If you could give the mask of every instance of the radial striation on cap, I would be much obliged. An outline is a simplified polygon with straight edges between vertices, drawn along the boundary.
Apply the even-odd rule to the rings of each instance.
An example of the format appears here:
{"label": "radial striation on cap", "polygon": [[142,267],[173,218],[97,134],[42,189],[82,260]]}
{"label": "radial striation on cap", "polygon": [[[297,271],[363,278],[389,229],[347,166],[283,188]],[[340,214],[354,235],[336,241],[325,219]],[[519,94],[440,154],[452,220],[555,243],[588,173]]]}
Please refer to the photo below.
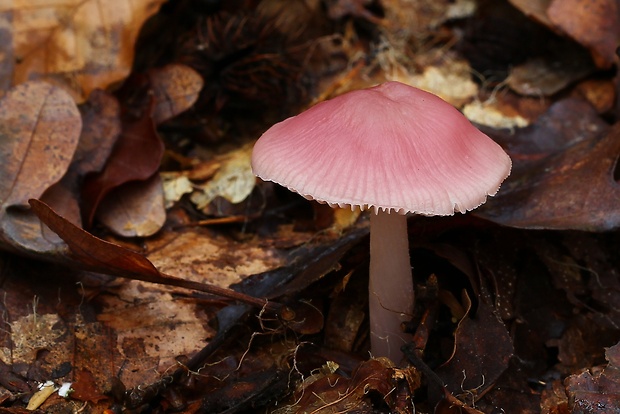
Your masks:
{"label": "radial striation on cap", "polygon": [[261,136],[253,150],[252,167],[255,174],[263,180],[275,182],[306,197],[334,205],[345,205],[404,213],[416,213],[426,215],[449,215],[474,209],[485,202],[487,196],[495,194],[503,180],[510,174],[511,160],[500,146],[473,126],[458,110],[435,95],[398,82],[388,82],[376,87],[353,91],[316,105],[304,112],[274,125]]}

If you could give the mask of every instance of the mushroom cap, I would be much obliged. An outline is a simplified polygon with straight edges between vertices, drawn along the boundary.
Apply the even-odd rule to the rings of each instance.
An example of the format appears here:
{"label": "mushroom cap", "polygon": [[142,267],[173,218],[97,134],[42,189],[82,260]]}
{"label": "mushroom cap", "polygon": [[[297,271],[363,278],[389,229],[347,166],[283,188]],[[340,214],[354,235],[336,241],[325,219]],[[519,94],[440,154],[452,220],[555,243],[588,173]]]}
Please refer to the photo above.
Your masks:
{"label": "mushroom cap", "polygon": [[435,95],[398,82],[388,82],[375,87],[350,92],[320,103],[302,113],[275,124],[265,132],[255,144],[252,156],[252,167],[255,175],[266,181],[273,181],[308,198],[333,205],[370,208],[403,214],[411,212],[426,215],[449,215],[474,209],[485,202],[487,195],[494,195],[502,182],[510,173],[511,160],[500,146],[476,128],[455,108]]}

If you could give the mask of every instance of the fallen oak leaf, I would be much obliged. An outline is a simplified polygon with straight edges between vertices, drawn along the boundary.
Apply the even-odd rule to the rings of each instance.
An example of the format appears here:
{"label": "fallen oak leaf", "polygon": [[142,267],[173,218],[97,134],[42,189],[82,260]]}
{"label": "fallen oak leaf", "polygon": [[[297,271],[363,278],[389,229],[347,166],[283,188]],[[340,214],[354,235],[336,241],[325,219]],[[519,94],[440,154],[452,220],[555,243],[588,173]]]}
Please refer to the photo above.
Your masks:
{"label": "fallen oak leaf", "polygon": [[182,279],[159,272],[155,266],[145,257],[136,252],[98,238],[73,224],[57,214],[47,205],[36,198],[29,201],[32,209],[42,222],[58,235],[68,246],[73,259],[88,270],[100,273],[169,286],[174,286],[203,292],[243,302],[261,308],[277,312],[283,308],[279,304],[220,287],[203,283]]}

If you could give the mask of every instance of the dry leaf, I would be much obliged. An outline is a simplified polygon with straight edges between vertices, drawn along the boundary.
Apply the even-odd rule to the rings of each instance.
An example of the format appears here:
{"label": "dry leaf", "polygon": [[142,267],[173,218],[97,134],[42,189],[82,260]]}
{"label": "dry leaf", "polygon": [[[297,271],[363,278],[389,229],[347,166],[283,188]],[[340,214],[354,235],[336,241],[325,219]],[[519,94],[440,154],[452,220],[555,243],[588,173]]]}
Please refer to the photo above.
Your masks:
{"label": "dry leaf", "polygon": [[58,181],[65,174],[77,145],[81,127],[81,117],[74,102],[66,92],[49,84],[35,81],[19,85],[11,90],[0,102],[0,164],[2,179],[0,183],[0,205],[5,209],[10,206],[26,206],[29,198],[38,197],[52,184]]}
{"label": "dry leaf", "polygon": [[191,199],[199,209],[203,209],[212,201],[217,197],[222,197],[234,204],[239,203],[248,197],[254,188],[256,182],[256,178],[252,172],[250,162],[252,147],[250,144],[230,152],[224,156],[219,169],[212,179],[202,186],[196,186],[197,190],[192,194]]}
{"label": "dry leaf", "polygon": [[612,413],[617,412],[620,405],[620,345],[617,344],[606,349],[605,356],[609,363],[601,370],[585,370],[579,374],[572,375],[565,380],[566,390],[570,412],[597,413]]}
{"label": "dry leaf", "polygon": [[272,302],[267,304],[262,300],[211,284],[199,282],[172,276],[162,273],[144,256],[136,252],[115,244],[98,238],[71,223],[59,215],[46,204],[36,199],[30,199],[29,203],[32,209],[43,223],[62,238],[69,248],[70,252],[67,256],[73,260],[73,265],[94,272],[169,286],[175,286],[187,289],[191,289],[241,301],[264,309],[278,310],[280,306]]}
{"label": "dry leaf", "polygon": [[152,116],[155,124],[159,124],[177,115],[191,107],[196,101],[203,86],[203,81],[200,75],[195,71],[187,66],[179,64],[174,64],[160,68],[152,69],[147,73],[153,92],[155,101],[155,105]]}
{"label": "dry leaf", "polygon": [[166,215],[164,207],[163,190],[160,175],[156,174],[145,181],[137,181],[128,183],[113,190],[103,201],[98,211],[97,218],[106,226],[116,234],[125,237],[146,237],[154,234],[161,229],[166,219]]}
{"label": "dry leaf", "polygon": [[555,26],[582,45],[588,48],[596,65],[600,68],[610,68],[616,60],[616,49],[620,40],[620,6],[617,0],[600,0],[596,1],[586,0],[553,0],[548,8],[547,13],[550,20]]}
{"label": "dry leaf", "polygon": [[574,48],[568,51],[563,47],[563,53],[552,56],[531,59],[522,64],[512,68],[506,82],[514,91],[523,95],[540,96],[550,96],[560,91],[572,83],[584,77],[593,71],[594,68],[588,56],[581,51]]}
{"label": "dry leaf", "polygon": [[474,315],[468,309],[468,314],[461,319],[455,332],[455,341],[453,353],[449,360],[435,371],[444,382],[445,389],[465,402],[475,406],[477,395],[492,387],[494,383],[508,367],[508,363],[514,352],[512,341],[508,330],[496,313],[492,306],[480,301]]}
{"label": "dry leaf", "polygon": [[164,151],[164,145],[157,132],[151,114],[153,102],[152,100],[148,109],[144,110],[139,119],[124,121],[121,136],[116,143],[104,168],[99,174],[87,177],[84,183],[82,191],[83,203],[83,215],[86,225],[90,226],[100,203],[112,190],[126,183],[133,181],[143,181],[148,179],[158,171]]}
{"label": "dry leaf", "polygon": [[76,101],[83,101],[95,88],[103,88],[126,77],[130,71],[134,54],[134,44],[143,22],[157,11],[163,0],[108,1],[98,0],[62,0],[34,3],[29,0],[9,0],[0,3],[0,21],[10,21],[7,31],[9,38],[3,45],[9,45],[10,59],[17,62],[14,67],[0,67],[10,73],[0,73],[0,79],[12,76],[12,84],[16,85],[31,79],[48,79],[64,86],[71,91]]}
{"label": "dry leaf", "polygon": [[71,171],[82,177],[89,173],[94,173],[102,170],[121,132],[121,111],[120,106],[116,98],[110,94],[101,90],[95,90],[90,95],[87,101],[79,107],[83,122],[83,126],[79,143],[70,168]]}
{"label": "dry leaf", "polygon": [[465,61],[449,60],[438,66],[429,66],[425,68],[422,74],[413,76],[408,83],[419,88],[427,91],[439,96],[443,99],[457,107],[470,100],[478,94],[478,86],[471,80],[472,74],[472,70]]}
{"label": "dry leaf", "polygon": [[148,259],[152,262],[164,273],[177,275],[187,280],[204,281],[224,287],[240,282],[244,278],[253,274],[258,274],[276,268],[285,264],[285,260],[276,249],[266,247],[261,245],[259,240],[248,240],[242,243],[234,241],[213,233],[206,229],[196,228],[189,228],[181,233],[164,237],[160,240],[147,241],[149,250]]}
{"label": "dry leaf", "polygon": [[509,0],[510,3],[526,15],[543,24],[548,27],[552,27],[552,24],[547,15],[547,9],[549,5],[551,0]]}
{"label": "dry leaf", "polygon": [[47,251],[56,249],[57,238],[46,239],[36,218],[25,210],[29,198],[40,197],[66,173],[77,146],[81,127],[81,116],[72,98],[62,89],[40,81],[34,81],[19,85],[8,92],[0,103],[0,174],[3,178],[0,182],[0,239],[10,247],[28,251]]}
{"label": "dry leaf", "polygon": [[523,117],[517,114],[509,115],[502,113],[499,109],[494,106],[494,102],[492,101],[481,102],[476,100],[466,105],[462,108],[463,114],[471,121],[478,124],[492,127],[498,129],[505,129],[521,128],[528,125],[529,121]]}
{"label": "dry leaf", "polygon": [[164,206],[166,209],[171,207],[182,198],[183,195],[193,192],[193,187],[188,177],[180,173],[168,172],[164,172],[160,174],[163,180],[164,200]]}
{"label": "dry leaf", "polygon": [[[574,144],[549,155],[540,154],[515,164],[513,172],[503,185],[497,196],[477,213],[491,220],[507,225],[524,228],[573,229],[593,231],[604,231],[617,228],[620,224],[620,215],[617,207],[620,202],[620,194],[617,182],[614,178],[614,170],[620,150],[620,124],[617,124],[606,133],[601,121],[591,121],[582,115],[582,119],[575,115],[575,125],[581,128],[573,127],[574,141],[566,141]],[[564,134],[559,136],[565,140],[571,136],[565,136],[570,129],[560,129]],[[542,129],[544,136],[549,134],[549,128]],[[521,157],[517,156],[512,159],[516,161]],[[560,124],[567,122],[561,118]]]}

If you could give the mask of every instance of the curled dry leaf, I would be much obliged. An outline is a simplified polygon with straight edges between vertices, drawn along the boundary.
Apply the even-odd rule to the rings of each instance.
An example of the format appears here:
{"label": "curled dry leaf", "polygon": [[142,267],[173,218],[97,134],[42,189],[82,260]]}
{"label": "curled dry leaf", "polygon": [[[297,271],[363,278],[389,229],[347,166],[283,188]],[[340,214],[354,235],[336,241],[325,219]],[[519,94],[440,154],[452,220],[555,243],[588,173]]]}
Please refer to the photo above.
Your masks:
{"label": "curled dry leaf", "polygon": [[193,187],[191,181],[184,174],[173,172],[162,172],[160,175],[163,181],[164,199],[164,206],[166,209],[171,207],[183,197],[183,195],[193,192]]}
{"label": "curled dry leaf", "polygon": [[69,222],[57,214],[46,204],[33,198],[29,203],[41,221],[64,240],[70,248],[73,259],[87,269],[102,273],[148,281],[154,281],[160,279],[161,275],[152,263],[143,256],[126,248],[101,240]]}
{"label": "curled dry leaf", "polygon": [[25,210],[29,198],[40,197],[49,187],[58,182],[68,169],[79,139],[81,126],[81,116],[72,98],[62,89],[40,81],[34,81],[22,84],[10,90],[4,97],[0,103],[0,177],[0,239],[9,246],[24,250],[36,251],[47,250],[52,247],[54,241],[49,241],[42,235],[38,220],[33,220],[34,216]]}
{"label": "curled dry leaf", "polygon": [[435,66],[429,66],[425,68],[422,74],[411,76],[411,79],[397,79],[439,96],[443,99],[455,106],[459,107],[474,98],[478,92],[478,87],[472,80],[472,69],[466,62],[461,60],[452,59]]}
{"label": "curled dry leaf", "polygon": [[72,91],[76,100],[81,101],[94,89],[103,88],[126,77],[130,71],[134,54],[134,44],[143,22],[157,11],[163,0],[140,0],[129,2],[122,1],[80,0],[37,2],[33,4],[30,0],[14,0],[0,3],[0,17],[9,16],[10,27],[4,33],[10,38],[2,45],[9,45],[8,49],[13,55],[10,60],[18,61],[14,67],[0,66],[0,70],[4,69],[13,73],[0,73],[0,79],[11,76],[13,85],[35,78],[44,78],[64,85]]}
{"label": "curled dry leaf", "polygon": [[476,100],[466,105],[462,108],[463,114],[471,121],[477,124],[500,129],[511,129],[524,127],[528,125],[530,121],[518,114],[506,114],[499,108],[493,100],[482,102]]}

